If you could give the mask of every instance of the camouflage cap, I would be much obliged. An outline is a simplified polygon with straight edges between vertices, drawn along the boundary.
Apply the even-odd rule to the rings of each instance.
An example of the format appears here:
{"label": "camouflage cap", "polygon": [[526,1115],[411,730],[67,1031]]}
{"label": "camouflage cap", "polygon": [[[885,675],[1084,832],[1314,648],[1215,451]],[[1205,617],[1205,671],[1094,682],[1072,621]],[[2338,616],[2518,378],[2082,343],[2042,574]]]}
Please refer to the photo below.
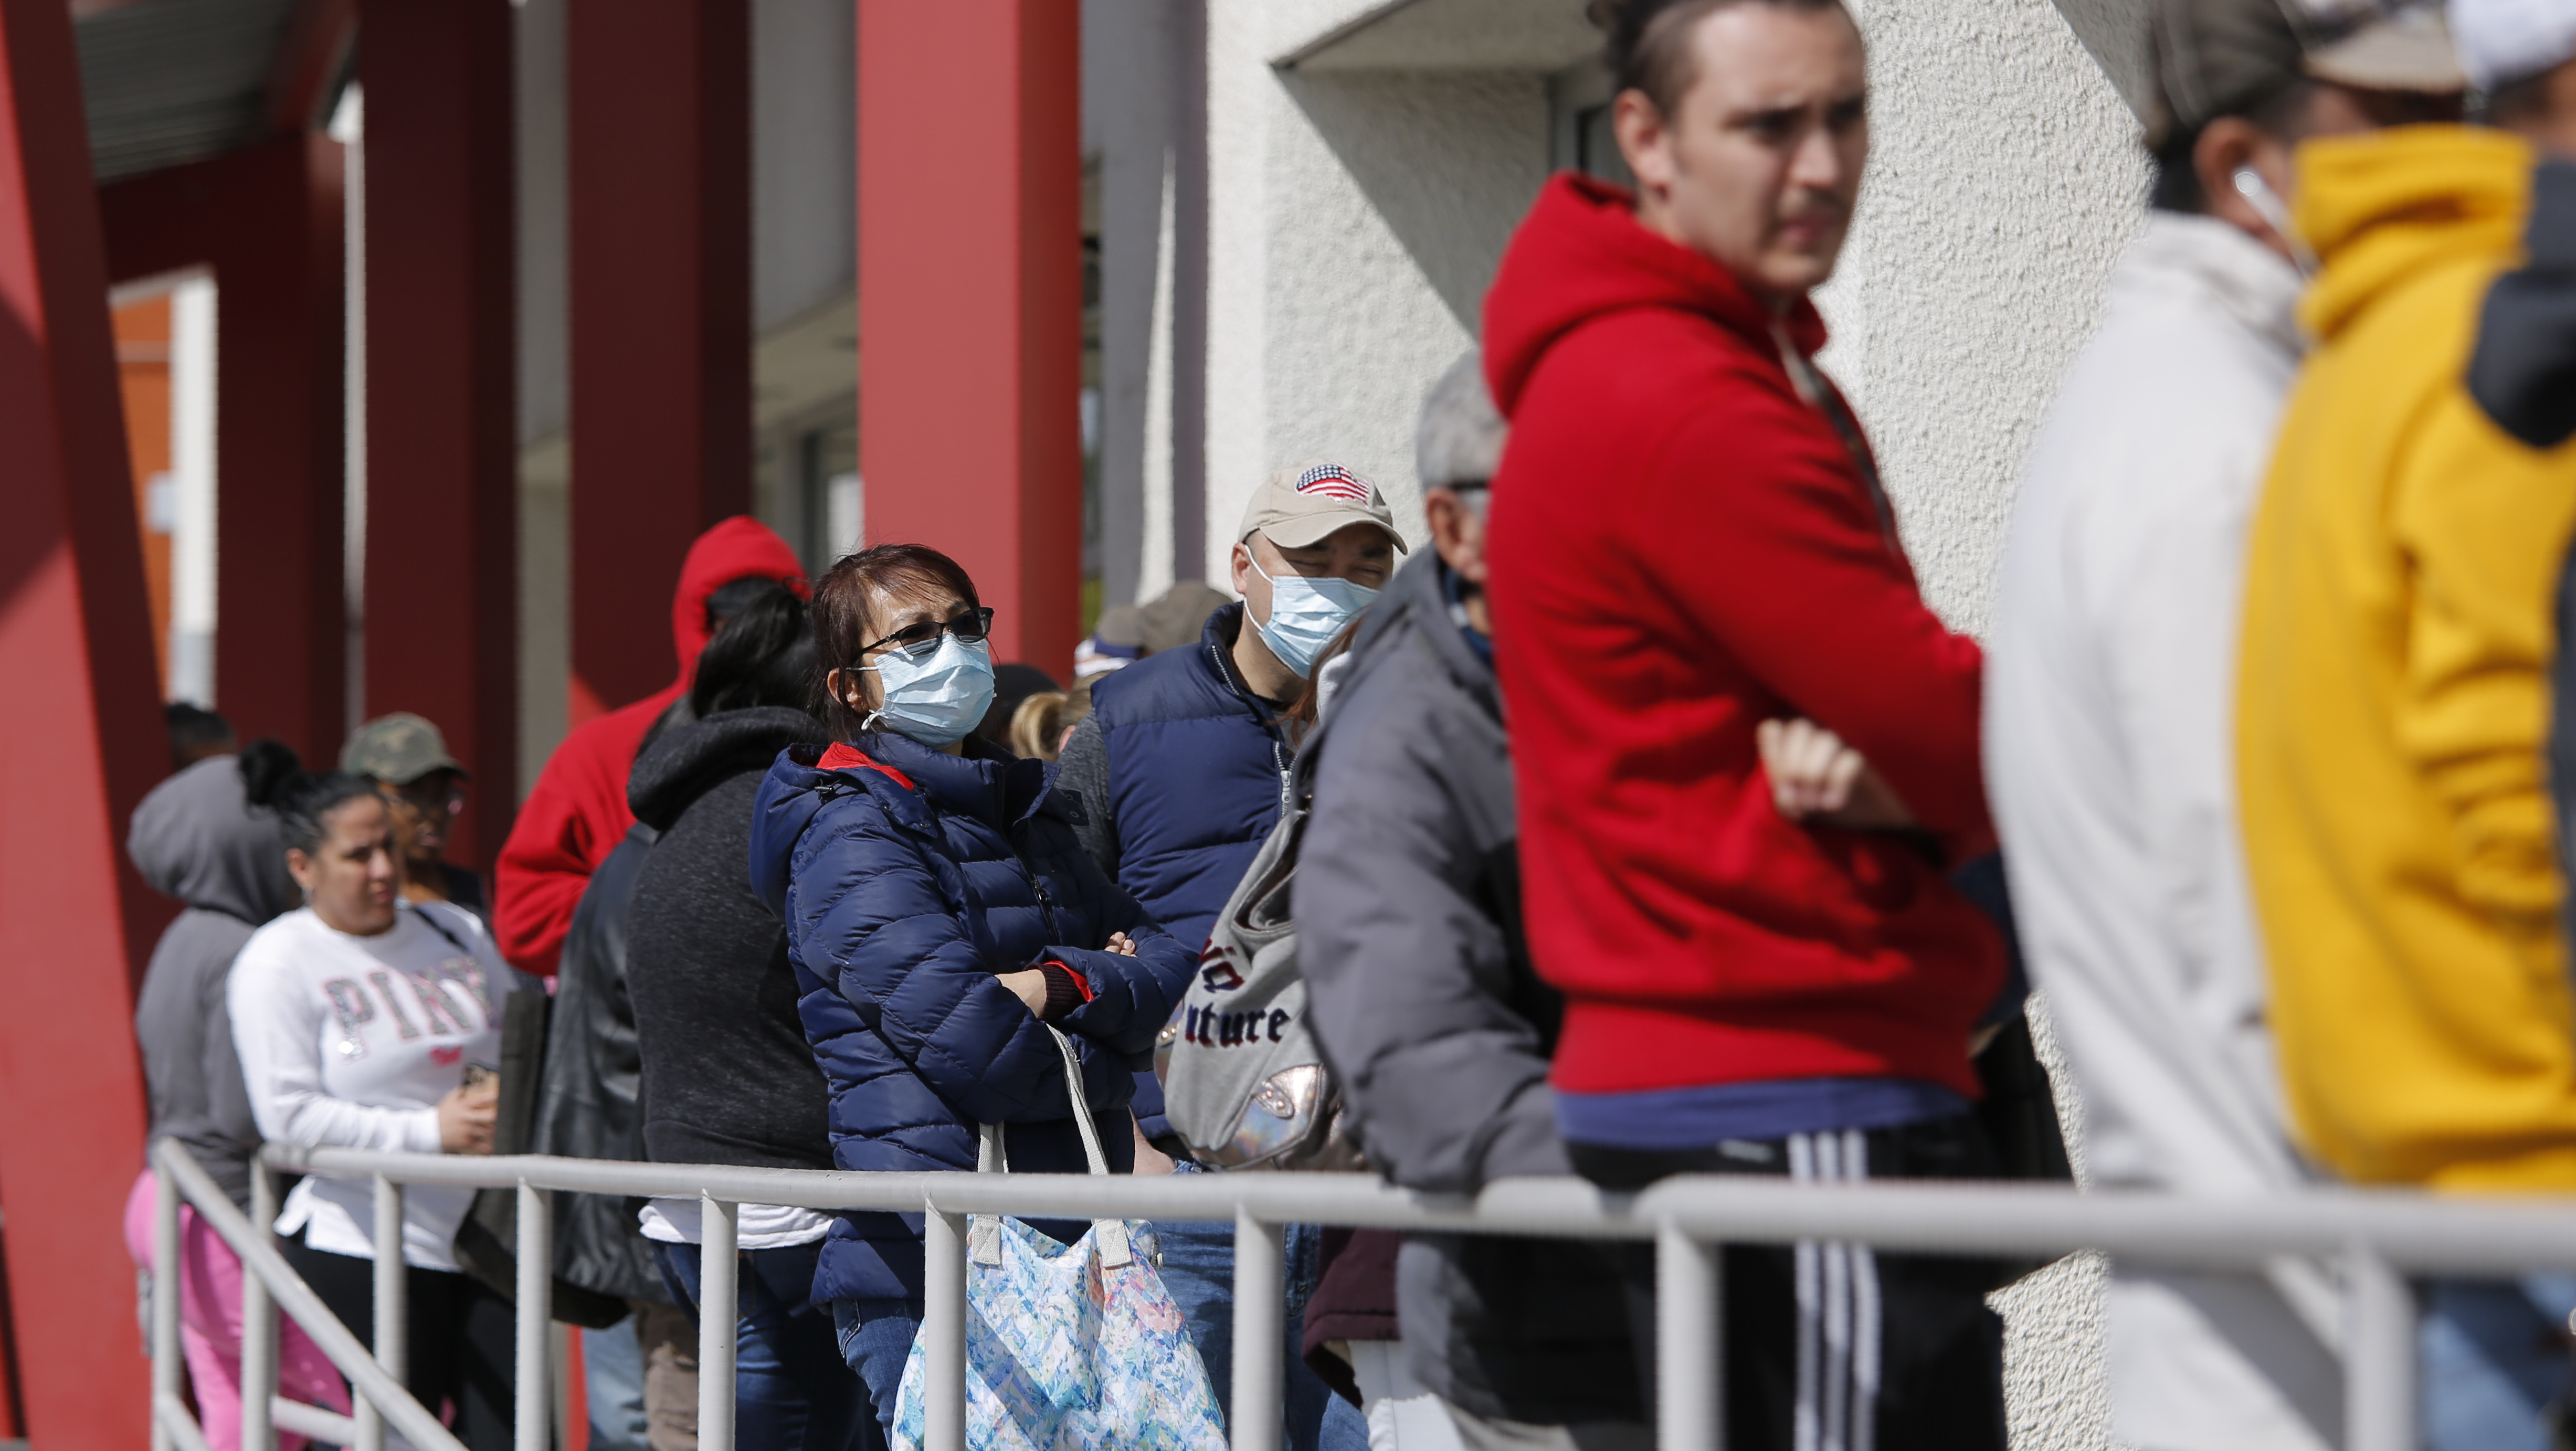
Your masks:
{"label": "camouflage cap", "polygon": [[407,785],[443,769],[467,776],[466,768],[449,754],[441,732],[432,722],[415,714],[400,711],[366,722],[350,737],[339,758],[340,769],[392,785]]}

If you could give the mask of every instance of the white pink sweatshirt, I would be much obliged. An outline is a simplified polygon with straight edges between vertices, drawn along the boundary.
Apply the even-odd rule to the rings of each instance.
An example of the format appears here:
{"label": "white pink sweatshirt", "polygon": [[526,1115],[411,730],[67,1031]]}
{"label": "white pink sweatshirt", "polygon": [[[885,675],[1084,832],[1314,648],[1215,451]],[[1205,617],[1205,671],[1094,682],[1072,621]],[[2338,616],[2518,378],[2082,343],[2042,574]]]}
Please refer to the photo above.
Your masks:
{"label": "white pink sweatshirt", "polygon": [[[404,902],[391,929],[371,937],[352,936],[325,925],[308,907],[277,918],[255,932],[236,960],[228,985],[228,1011],[254,1114],[264,1138],[289,1145],[435,1153],[441,1150],[435,1103],[462,1082],[468,1062],[498,1067],[503,996],[522,982],[501,960],[481,922],[460,908]],[[306,1177],[288,1197],[274,1229],[283,1236],[303,1232],[312,1248],[372,1260],[372,1194],[369,1181]],[[475,1195],[471,1188],[419,1185],[405,1193],[404,1260],[415,1267],[454,1271],[453,1238]]]}

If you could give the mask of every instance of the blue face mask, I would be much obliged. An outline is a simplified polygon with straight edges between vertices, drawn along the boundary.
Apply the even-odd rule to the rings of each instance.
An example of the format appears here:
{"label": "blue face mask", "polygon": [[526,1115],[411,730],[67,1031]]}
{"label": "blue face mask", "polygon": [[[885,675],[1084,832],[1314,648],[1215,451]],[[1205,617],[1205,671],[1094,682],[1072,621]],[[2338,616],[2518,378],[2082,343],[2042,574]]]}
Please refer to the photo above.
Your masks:
{"label": "blue face mask", "polygon": [[1369,606],[1381,591],[1338,578],[1311,578],[1294,574],[1280,578],[1268,575],[1254,559],[1252,569],[1273,585],[1271,618],[1258,624],[1260,636],[1279,660],[1300,678],[1310,678],[1317,655],[1359,614]]}
{"label": "blue face mask", "polygon": [[988,642],[965,643],[945,634],[929,658],[917,661],[898,649],[885,652],[877,665],[857,667],[879,673],[885,702],[863,722],[863,728],[884,727],[924,745],[942,748],[965,737],[983,720],[995,697],[995,682]]}

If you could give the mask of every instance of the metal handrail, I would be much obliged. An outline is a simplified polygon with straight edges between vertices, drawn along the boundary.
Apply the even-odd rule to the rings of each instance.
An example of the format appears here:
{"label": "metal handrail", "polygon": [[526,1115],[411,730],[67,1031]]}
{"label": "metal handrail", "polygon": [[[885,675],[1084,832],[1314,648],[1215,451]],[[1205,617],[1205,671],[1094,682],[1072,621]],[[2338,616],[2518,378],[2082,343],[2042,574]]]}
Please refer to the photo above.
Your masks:
{"label": "metal handrail", "polygon": [[243,1381],[244,1451],[272,1451],[273,1402],[276,1396],[276,1311],[284,1309],[351,1383],[361,1406],[373,1407],[420,1451],[464,1451],[463,1444],[407,1391],[399,1377],[374,1358],[284,1260],[265,1224],[256,1226],[227,1197],[179,1140],[159,1139],[149,1156],[156,1173],[155,1269],[151,1279],[155,1451],[205,1451],[203,1433],[179,1396],[179,1203],[183,1197],[233,1250],[245,1268]]}
{"label": "metal handrail", "polygon": [[[1401,1191],[1366,1175],[1265,1173],[1164,1176],[832,1172],[531,1157],[477,1157],[264,1146],[254,1191],[265,1193],[268,1168],[375,1182],[379,1355],[369,1360],[342,1326],[313,1324],[320,1304],[175,1143],[161,1142],[154,1163],[184,1164],[170,1182],[218,1226],[255,1273],[346,1373],[354,1354],[374,1376],[360,1387],[358,1431],[381,1413],[426,1451],[452,1451],[453,1441],[423,1441],[405,1417],[425,1414],[397,1385],[399,1350],[382,1331],[400,1326],[400,1185],[425,1184],[516,1189],[520,1210],[518,1451],[544,1451],[551,1191],[701,1199],[700,1444],[732,1442],[736,1205],[754,1203],[925,1214],[928,1451],[965,1451],[966,1216],[978,1214],[1235,1222],[1237,1245],[1232,1445],[1238,1451],[1279,1451],[1281,1230],[1297,1222],[1414,1231],[1653,1241],[1658,1263],[1658,1442],[1667,1451],[1722,1446],[1720,1245],[1845,1240],[1901,1251],[2023,1256],[2093,1249],[2160,1266],[2259,1271],[2285,1258],[2334,1261],[2344,1272],[2347,1445],[2354,1451],[2397,1451],[2412,1445],[2414,1316],[2403,1272],[2491,1275],[2576,1266],[2576,1204],[2542,1199],[2470,1199],[2391,1190],[2313,1189],[2266,1196],[2199,1197],[2030,1185],[1931,1183],[1806,1184],[1755,1176],[1683,1176],[1627,1196],[1571,1179],[1501,1180],[1471,1198]],[[275,1373],[272,1310],[264,1359],[245,1295],[245,1451],[267,1451]],[[176,1245],[176,1196],[165,1190],[168,1243]],[[181,1434],[160,1451],[197,1451]],[[380,1451],[381,1423],[361,1451]]]}

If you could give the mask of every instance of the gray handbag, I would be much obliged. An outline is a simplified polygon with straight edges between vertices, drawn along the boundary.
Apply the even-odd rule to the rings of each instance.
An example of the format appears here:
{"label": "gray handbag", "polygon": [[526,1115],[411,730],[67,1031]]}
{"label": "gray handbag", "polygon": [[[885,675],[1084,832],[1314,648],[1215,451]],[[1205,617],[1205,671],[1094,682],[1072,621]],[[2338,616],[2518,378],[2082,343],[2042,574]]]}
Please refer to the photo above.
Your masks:
{"label": "gray handbag", "polygon": [[1346,1136],[1337,1083],[1306,1022],[1307,990],[1297,965],[1295,925],[1290,915],[1291,890],[1306,812],[1302,804],[1283,815],[1220,916],[1179,1010],[1157,1040],[1156,1073],[1164,1087],[1168,1121],[1198,1162],[1220,1169],[1356,1170],[1364,1166],[1356,1144]]}

